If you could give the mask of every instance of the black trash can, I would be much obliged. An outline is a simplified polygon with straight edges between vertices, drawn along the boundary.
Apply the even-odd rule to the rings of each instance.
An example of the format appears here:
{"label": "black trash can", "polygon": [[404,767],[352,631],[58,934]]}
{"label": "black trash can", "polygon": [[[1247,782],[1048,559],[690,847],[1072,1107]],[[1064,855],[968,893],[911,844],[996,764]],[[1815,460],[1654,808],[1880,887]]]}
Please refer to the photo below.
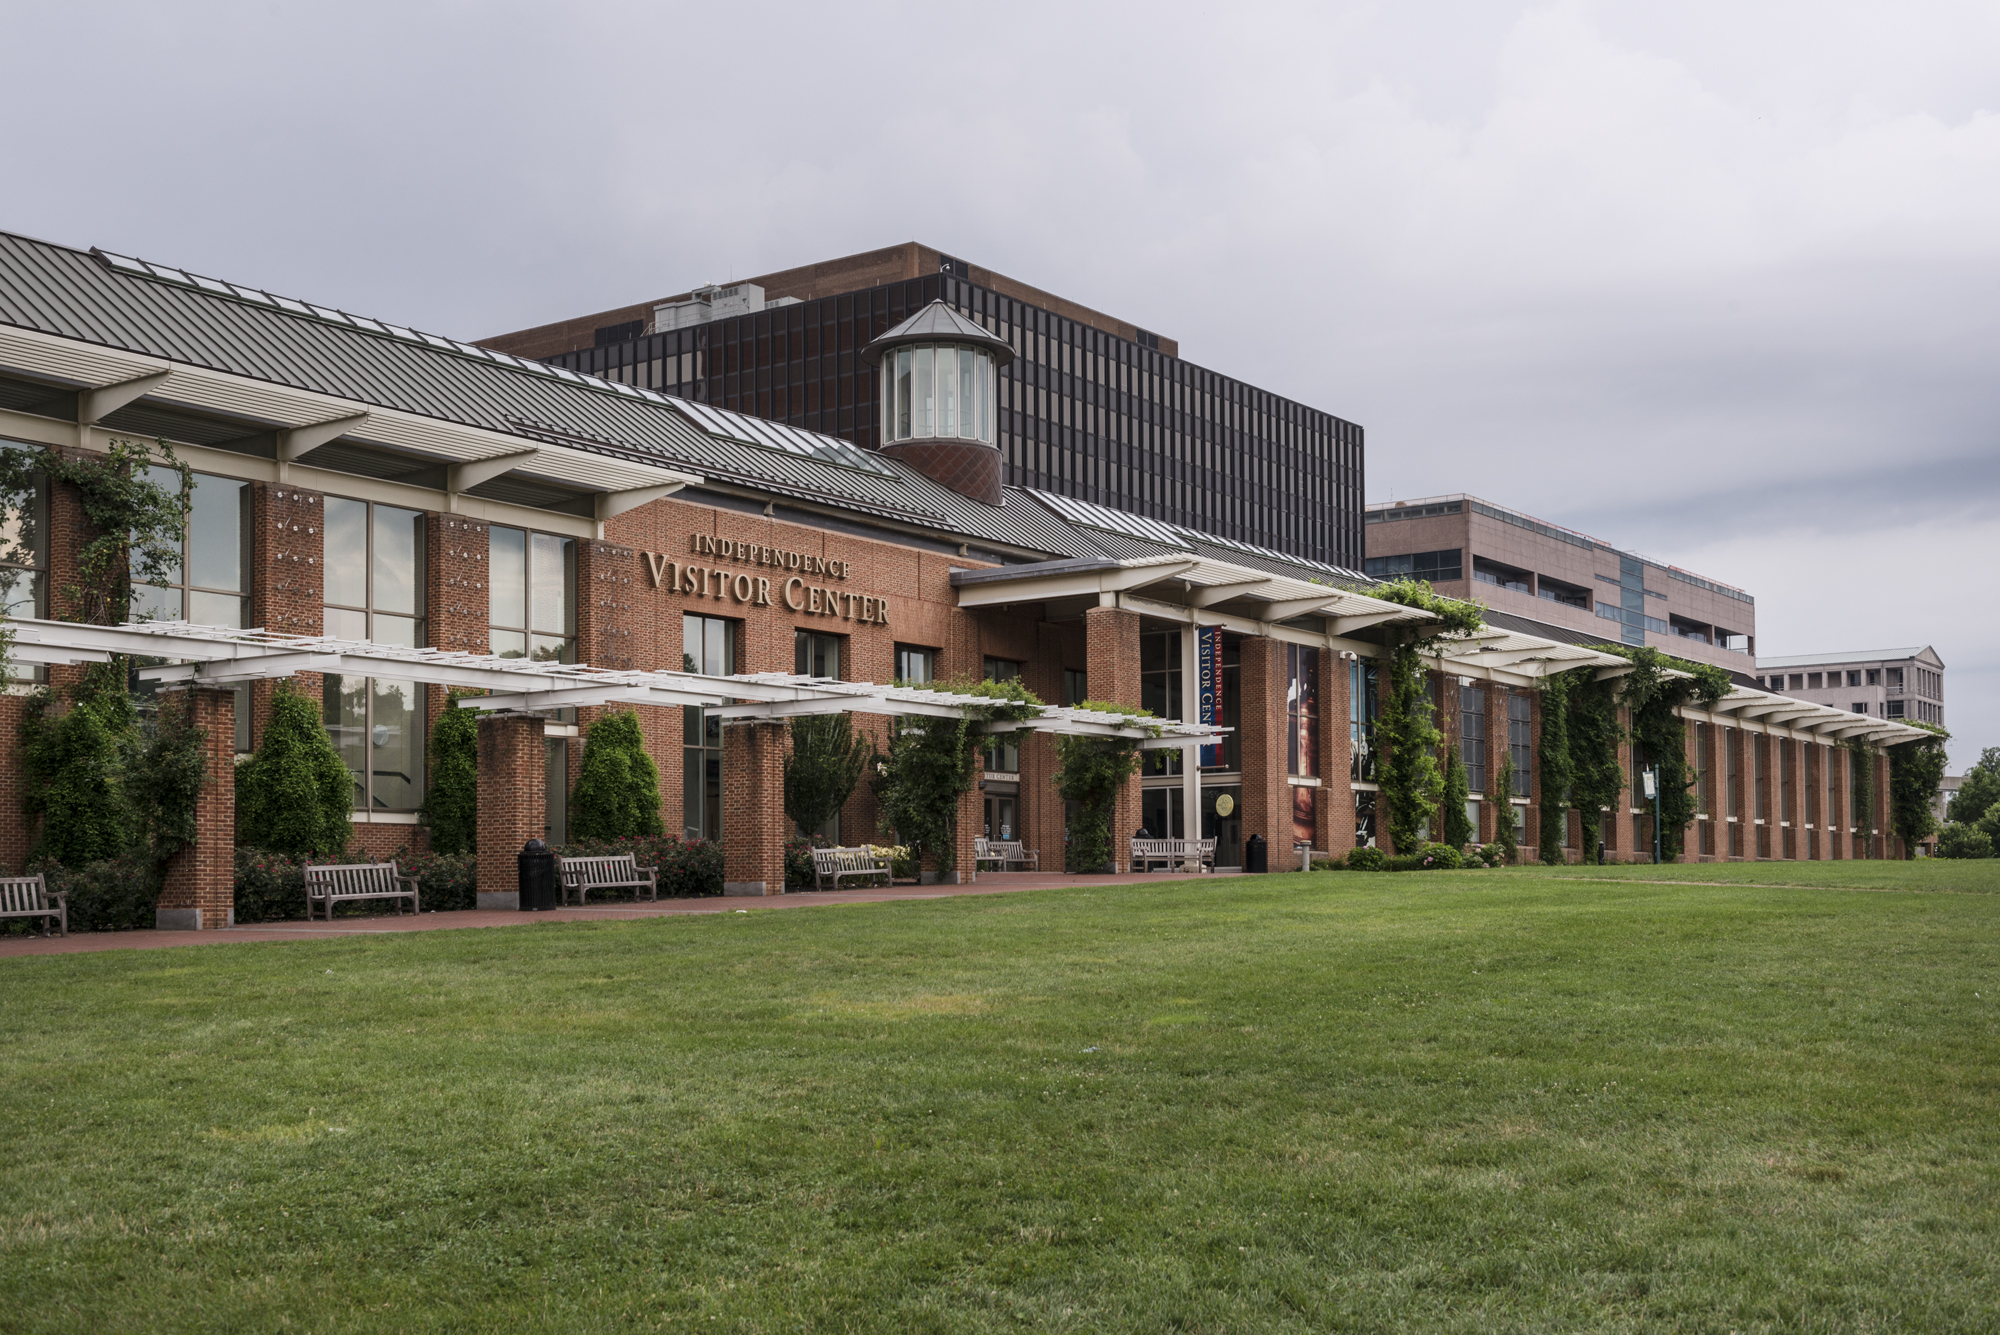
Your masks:
{"label": "black trash can", "polygon": [[1266,841],[1262,835],[1254,834],[1244,843],[1244,873],[1268,873],[1268,853]]}
{"label": "black trash can", "polygon": [[518,857],[518,892],[519,908],[523,911],[543,911],[558,908],[555,856],[541,839],[530,839]]}

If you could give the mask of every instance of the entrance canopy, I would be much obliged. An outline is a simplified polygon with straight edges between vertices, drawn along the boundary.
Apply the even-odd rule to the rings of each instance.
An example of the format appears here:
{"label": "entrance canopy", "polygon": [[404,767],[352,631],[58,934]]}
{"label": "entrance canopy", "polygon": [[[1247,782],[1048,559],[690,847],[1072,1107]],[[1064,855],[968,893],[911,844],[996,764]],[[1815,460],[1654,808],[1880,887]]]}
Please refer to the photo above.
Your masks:
{"label": "entrance canopy", "polygon": [[[530,712],[615,704],[699,707],[730,720],[779,720],[802,715],[855,712],[901,717],[975,718],[1002,701],[971,694],[773,673],[724,676],[677,672],[605,671],[590,666],[165,621],[138,622],[112,627],[14,618],[5,623],[15,634],[10,654],[19,663],[62,664],[108,661],[115,655],[182,661],[140,669],[142,681],[218,687],[309,672],[398,679],[488,693],[458,699],[459,707]],[[984,732],[1023,730],[1138,740],[1142,749],[1176,749],[1215,743],[1225,729],[1170,720],[1136,720],[1124,714],[1040,705],[1036,716],[1018,723],[985,723]]]}

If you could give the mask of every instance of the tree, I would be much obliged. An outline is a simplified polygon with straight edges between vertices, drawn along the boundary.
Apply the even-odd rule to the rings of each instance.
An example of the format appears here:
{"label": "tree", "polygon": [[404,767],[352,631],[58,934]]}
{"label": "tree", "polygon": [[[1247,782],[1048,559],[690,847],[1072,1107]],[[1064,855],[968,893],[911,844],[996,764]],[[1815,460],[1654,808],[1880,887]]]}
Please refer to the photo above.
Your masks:
{"label": "tree", "polygon": [[1993,857],[1995,849],[1990,834],[1982,828],[1955,822],[1945,824],[1940,834],[1937,847],[1937,856],[1950,859],[1980,859]]}
{"label": "tree", "polygon": [[1626,780],[1617,755],[1621,731],[1618,719],[1615,680],[1592,681],[1589,668],[1576,672],[1567,693],[1566,723],[1569,739],[1570,771],[1570,801],[1578,812],[1583,857],[1590,860],[1601,837],[1605,809],[1615,810]]}
{"label": "tree", "polygon": [[791,748],[783,763],[785,812],[803,834],[809,837],[837,815],[876,756],[873,739],[853,732],[850,713],[799,716],[790,722]]}
{"label": "tree", "polygon": [[1902,743],[1890,748],[1890,811],[1892,832],[1904,841],[1906,857],[1915,858],[1917,844],[1938,829],[1935,804],[1947,763],[1945,744],[1950,735],[1942,728],[1913,721],[1912,725],[1934,734],[1930,737]]}
{"label": "tree", "polygon": [[1542,685],[1541,765],[1541,811],[1538,845],[1541,862],[1558,865],[1567,861],[1568,810],[1571,796],[1573,765],[1568,723],[1568,703],[1571,674],[1564,672],[1545,678]]}
{"label": "tree", "polygon": [[1686,756],[1685,725],[1678,711],[1689,702],[1714,703],[1735,689],[1729,674],[1719,667],[1677,658],[1650,647],[1600,644],[1589,647],[1628,659],[1635,666],[1621,680],[1623,701],[1631,713],[1631,738],[1659,773],[1660,844],[1662,860],[1673,860],[1682,852],[1685,830],[1696,814]]}
{"label": "tree", "polygon": [[55,693],[43,689],[30,700],[23,724],[22,752],[26,784],[25,811],[43,818],[30,860],[49,859],[69,868],[119,856],[132,845],[133,816],[122,785],[124,760],[133,724],[129,699],[121,692],[88,693],[57,715],[58,700]]}
{"label": "tree", "polygon": [[1377,775],[1387,812],[1385,822],[1394,849],[1401,854],[1422,847],[1425,822],[1442,800],[1445,781],[1438,757],[1444,738],[1436,724],[1424,656],[1445,640],[1475,632],[1484,625],[1478,605],[1438,596],[1425,581],[1404,579],[1356,590],[1375,598],[1426,611],[1437,619],[1423,630],[1392,630],[1387,652],[1388,693],[1376,726],[1381,744]]}
{"label": "tree", "polygon": [[886,759],[877,761],[871,783],[884,818],[899,840],[929,857],[939,878],[955,871],[958,802],[976,781],[974,766],[979,748],[1006,741],[1005,734],[973,734],[974,724],[990,721],[1017,721],[1036,715],[1041,701],[1018,681],[991,682],[960,680],[905,684],[913,688],[985,697],[991,704],[967,706],[960,717],[917,717],[900,720]]}
{"label": "tree", "polygon": [[355,780],[325,731],[319,703],[297,691],[288,679],[274,691],[270,718],[254,756],[237,768],[237,843],[298,857],[339,855],[350,842]]}
{"label": "tree", "polygon": [[1441,826],[1444,843],[1460,850],[1476,841],[1476,832],[1468,815],[1469,785],[1466,769],[1456,744],[1448,748],[1444,775],[1443,806]]}
{"label": "tree", "polygon": [[657,769],[643,746],[643,736],[636,714],[629,710],[610,713],[599,718],[590,727],[578,778],[570,802],[570,834],[577,841],[660,835],[663,831]]}
{"label": "tree", "polygon": [[[1076,802],[1080,811],[1071,825],[1065,855],[1066,870],[1077,873],[1092,873],[1107,869],[1113,860],[1114,834],[1109,825],[1119,787],[1138,769],[1140,756],[1138,739],[1065,735],[1057,737],[1058,767],[1053,786],[1065,801]],[[1097,701],[1085,701],[1078,708],[1124,714],[1131,718],[1151,717],[1149,710]]]}
{"label": "tree", "polygon": [[[1989,748],[1981,760],[1965,776],[1961,786],[1949,805],[1947,816],[1951,822],[1969,825],[1976,824],[2000,799],[2000,748]],[[1989,757],[1995,762],[1991,767],[1986,763]]]}
{"label": "tree", "polygon": [[452,692],[431,734],[429,745],[430,785],[422,810],[422,821],[429,829],[431,852],[448,855],[476,852],[477,829],[477,711],[454,704],[465,692]]}

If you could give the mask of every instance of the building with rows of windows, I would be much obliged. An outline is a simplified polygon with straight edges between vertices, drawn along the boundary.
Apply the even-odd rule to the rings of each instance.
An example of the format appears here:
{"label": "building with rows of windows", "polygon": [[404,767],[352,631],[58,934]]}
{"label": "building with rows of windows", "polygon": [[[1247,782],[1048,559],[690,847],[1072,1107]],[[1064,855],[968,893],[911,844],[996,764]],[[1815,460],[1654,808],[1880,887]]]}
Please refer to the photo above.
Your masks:
{"label": "building with rows of windows", "polygon": [[[278,680],[315,699],[353,782],[356,850],[381,855],[422,847],[429,738],[454,689],[478,695],[481,902],[509,902],[516,853],[530,836],[562,843],[584,737],[607,709],[632,709],[656,767],[669,829],[723,843],[728,888],[757,894],[783,889],[785,711],[840,708],[883,744],[898,712],[957,708],[893,683],[1018,679],[1053,709],[1035,729],[995,739],[960,809],[958,867],[973,868],[973,838],[1015,839],[1059,869],[1072,813],[1054,792],[1055,729],[1104,726],[1061,708],[1090,700],[1145,707],[1175,728],[1119,795],[1112,833],[1213,839],[1219,866],[1243,866],[1257,842],[1283,867],[1301,846],[1337,855],[1381,832],[1376,735],[1385,640],[1429,617],[1369,596],[1360,572],[1199,526],[1011,481],[1001,376],[1024,357],[1016,338],[942,299],[881,327],[854,351],[897,426],[873,446],[142,261],[0,234],[0,448],[100,454],[118,439],[167,442],[194,474],[183,560],[137,599],[145,627],[75,626],[82,501],[68,484],[44,483],[8,535],[0,571],[21,679],[0,699],[0,735],[18,736],[30,691],[73,684],[91,653],[144,653],[140,679],[198,711],[214,761],[198,818],[203,837],[170,865],[161,924],[203,928],[231,918],[232,757],[260,744]],[[1904,725],[1748,690],[1688,716],[1703,805],[1692,856],[1848,857],[1864,853],[1882,810],[1855,811],[1847,737],[1901,738]],[[1537,683],[1549,671],[1619,672],[1623,660],[1498,620],[1486,633],[1438,647],[1431,660],[1443,727],[1468,760],[1478,835],[1537,830]],[[0,861],[20,866],[35,837],[13,757],[0,759]],[[848,843],[889,837],[865,784],[821,833]],[[1648,846],[1637,803],[1606,822],[1613,857]],[[1489,791],[1503,754],[1515,761],[1512,791]]]}
{"label": "building with rows of windows", "polygon": [[1002,456],[1002,481],[1352,569],[1362,561],[1363,435],[1360,426],[1181,358],[1178,342],[915,242],[483,339],[484,346],[834,436],[870,450],[885,447],[910,425],[890,408],[890,385],[862,353],[874,338],[935,301],[981,327],[1009,349],[984,419]]}
{"label": "building with rows of windows", "polygon": [[1766,689],[1879,717],[1944,726],[1943,683],[1945,664],[1931,645],[1882,650],[1763,658],[1756,663],[1757,685]]}

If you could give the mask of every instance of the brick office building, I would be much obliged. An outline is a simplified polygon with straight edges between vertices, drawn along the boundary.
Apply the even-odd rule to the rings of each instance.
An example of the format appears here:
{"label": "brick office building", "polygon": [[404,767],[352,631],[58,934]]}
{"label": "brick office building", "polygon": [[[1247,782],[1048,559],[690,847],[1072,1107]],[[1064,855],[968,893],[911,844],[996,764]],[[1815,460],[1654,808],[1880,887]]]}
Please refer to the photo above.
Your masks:
{"label": "brick office building", "polygon": [[[1257,834],[1281,865],[1295,839],[1336,854],[1375,834],[1374,731],[1383,641],[1423,615],[1367,597],[1356,573],[1104,506],[1000,484],[991,392],[961,378],[995,375],[1010,349],[944,306],[919,311],[868,349],[927,429],[884,452],[135,260],[0,235],[0,438],[88,452],[119,436],[168,439],[196,474],[188,549],[176,582],[143,594],[151,612],[223,628],[165,658],[214,657],[259,626],[321,657],[293,681],[315,698],[355,780],[357,843],[379,855],[419,843],[426,735],[452,685],[491,685],[471,664],[578,665],[626,673],[795,674],[855,683],[1016,676],[1052,705],[1100,698],[1192,721],[1212,683],[1229,736],[1198,764],[1180,751],[1153,751],[1119,803],[1113,830],[1215,836],[1224,866]],[[785,824],[774,780],[783,734],[727,704],[637,707],[672,829],[724,840],[731,884],[772,888]],[[1435,659],[1448,732],[1490,762],[1514,747],[1523,787],[1476,799],[1482,840],[1507,816],[1535,830],[1535,681],[1545,671],[1618,662],[1547,637],[1498,628]],[[563,838],[563,803],[581,756],[575,740],[601,709],[542,694],[481,721],[481,883],[511,885],[511,855],[531,833]],[[1013,833],[1059,867],[1065,815],[1053,793],[1054,742],[1039,732],[991,749],[961,815],[961,835]],[[1859,729],[1895,736],[1901,726],[1751,692],[1699,720],[1722,734],[1756,735],[1780,768],[1793,746],[1824,789],[1828,737]],[[15,618],[61,616],[75,570],[77,498],[51,487],[25,561],[0,572]],[[176,864],[161,921],[193,926],[227,917],[228,790],[220,783],[203,798],[204,844]],[[218,757],[255,747],[269,707],[270,681],[232,683],[197,666],[182,669]],[[62,629],[31,625],[15,656],[63,678]],[[839,817],[842,840],[878,837],[873,797],[860,791]],[[0,859],[18,866],[32,834],[20,817],[0,812]],[[1833,837],[1823,847],[1778,840],[1769,856],[1841,856]],[[1787,778],[1782,794],[1756,792],[1767,820],[1806,789]],[[0,732],[18,734],[20,693],[0,699]],[[0,797],[18,813],[19,771],[0,764]],[[942,366],[961,374],[950,394],[974,411],[945,416]],[[859,725],[884,737],[888,717],[856,708]],[[1614,821],[1614,849],[1642,842]]]}

